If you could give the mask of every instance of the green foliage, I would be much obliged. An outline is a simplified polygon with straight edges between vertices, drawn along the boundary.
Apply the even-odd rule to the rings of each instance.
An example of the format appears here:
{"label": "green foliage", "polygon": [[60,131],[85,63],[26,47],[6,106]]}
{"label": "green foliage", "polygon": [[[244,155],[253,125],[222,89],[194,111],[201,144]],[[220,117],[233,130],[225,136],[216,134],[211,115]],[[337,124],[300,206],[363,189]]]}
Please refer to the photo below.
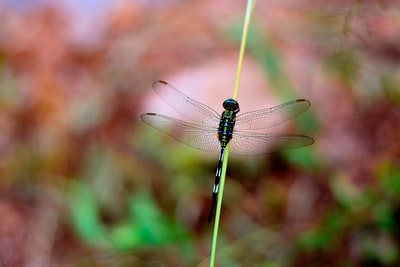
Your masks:
{"label": "green foliage", "polygon": [[134,193],[129,201],[129,216],[122,219],[118,222],[110,225],[102,221],[100,214],[100,207],[92,188],[83,182],[74,184],[71,193],[71,211],[74,225],[77,231],[85,240],[93,245],[103,248],[111,248],[122,251],[144,246],[161,246],[173,242],[182,243],[183,246],[187,246],[188,236],[181,226],[173,222],[164,214],[160,210],[152,198],[145,191]]}
{"label": "green foliage", "polygon": [[301,247],[305,249],[307,251],[316,251],[320,250],[329,249],[331,246],[333,236],[329,232],[325,231],[312,230],[304,233],[300,236],[298,241]]}
{"label": "green foliage", "polygon": [[381,87],[384,93],[389,100],[394,103],[400,103],[400,81],[396,76],[396,74],[385,74],[385,73],[381,75],[380,79]]}
{"label": "green foliage", "polygon": [[359,79],[359,59],[355,51],[349,48],[344,48],[344,49],[336,51],[328,56],[325,62],[327,70],[333,74],[338,76],[338,77],[344,84],[351,85]]}
{"label": "green foliage", "polygon": [[4,66],[3,66],[1,62],[2,60],[2,55],[0,50],[0,81],[1,79],[0,88],[0,105],[3,109],[5,107],[8,109],[12,109],[18,102],[21,96],[20,88],[18,86],[16,79],[14,79]]}
{"label": "green foliage", "polygon": [[309,148],[305,147],[307,148],[302,148],[285,151],[282,152],[282,153],[287,161],[291,164],[296,165],[294,166],[299,166],[310,171],[314,171],[317,170],[318,166],[318,161],[316,153]]}
{"label": "green foliage", "polygon": [[349,180],[347,176],[338,173],[334,176],[332,178],[330,182],[331,189],[336,201],[340,204],[342,208],[349,212],[355,212],[365,211],[369,206],[371,201],[368,197],[368,193],[362,192]]}
{"label": "green foliage", "polygon": [[[350,182],[349,177],[342,175],[334,176],[331,180],[331,186],[332,192],[339,206],[332,208],[326,212],[318,226],[300,234],[297,241],[300,250],[311,254],[315,253],[319,255],[328,255],[330,251],[340,251],[344,249],[340,244],[347,244],[353,248],[359,258],[366,262],[373,263],[377,266],[397,266],[396,264],[400,259],[398,242],[395,237],[398,235],[397,224],[398,224],[395,213],[399,209],[400,203],[400,189],[399,185],[400,169],[396,161],[387,161],[380,165],[378,169],[378,178],[377,183],[365,189],[357,188],[354,184]],[[347,253],[343,251],[342,258],[350,257]]]}
{"label": "green foliage", "polygon": [[105,228],[101,223],[99,219],[99,210],[94,193],[90,189],[87,185],[75,183],[72,188],[71,200],[71,211],[73,224],[78,234],[88,242],[94,245],[101,247],[105,247],[107,244],[107,240],[105,237]]}
{"label": "green foliage", "polygon": [[389,161],[387,160],[382,162],[377,170],[377,176],[382,187],[383,187],[384,193],[386,193],[388,197],[393,198],[400,199],[400,165],[398,161]]}
{"label": "green foliage", "polygon": [[263,42],[262,47],[261,45],[249,46],[249,52],[254,58],[258,60],[266,74],[271,84],[270,90],[281,99],[289,99],[293,97],[294,93],[294,89],[289,82],[287,76],[284,71],[282,64],[282,59],[280,55],[279,51],[269,39],[265,37],[263,39],[261,33],[258,33],[260,38],[262,38]]}

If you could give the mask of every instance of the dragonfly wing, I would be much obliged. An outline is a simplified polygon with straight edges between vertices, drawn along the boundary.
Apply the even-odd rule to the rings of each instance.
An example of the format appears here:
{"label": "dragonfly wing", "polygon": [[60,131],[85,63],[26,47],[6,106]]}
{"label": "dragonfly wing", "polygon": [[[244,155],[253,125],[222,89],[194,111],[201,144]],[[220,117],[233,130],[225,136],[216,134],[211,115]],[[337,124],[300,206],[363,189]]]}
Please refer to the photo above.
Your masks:
{"label": "dragonfly wing", "polygon": [[183,121],[166,116],[154,113],[145,113],[140,116],[141,120],[150,126],[162,132],[187,145],[200,150],[208,152],[214,152],[220,148],[220,144],[216,136],[217,128],[209,127],[201,125],[195,123],[191,123]]}
{"label": "dragonfly wing", "polygon": [[231,141],[231,150],[232,154],[242,156],[259,155],[266,154],[280,150],[301,147],[310,145],[314,143],[314,139],[306,135],[296,134],[290,134],[286,135],[282,134],[272,134],[254,133],[238,131],[234,131],[233,137]]}
{"label": "dragonfly wing", "polygon": [[164,81],[157,81],[153,83],[153,90],[167,103],[174,109],[179,113],[188,119],[199,123],[212,126],[214,125],[218,125],[220,116],[215,110],[187,96],[171,85]]}
{"label": "dragonfly wing", "polygon": [[235,128],[239,130],[258,130],[273,127],[292,119],[308,109],[310,106],[310,101],[303,99],[298,99],[274,107],[248,112],[238,115],[236,121]]}

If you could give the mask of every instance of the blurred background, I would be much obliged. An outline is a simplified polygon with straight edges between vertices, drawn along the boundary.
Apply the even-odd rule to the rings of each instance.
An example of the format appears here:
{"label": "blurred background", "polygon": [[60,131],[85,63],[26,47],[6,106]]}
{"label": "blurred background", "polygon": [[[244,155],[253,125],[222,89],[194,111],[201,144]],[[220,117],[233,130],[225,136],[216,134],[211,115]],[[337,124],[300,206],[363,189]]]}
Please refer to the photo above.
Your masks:
{"label": "blurred background", "polygon": [[[208,266],[213,224],[206,223],[218,155],[200,152],[185,146],[141,123],[138,116],[143,112],[156,112],[176,116],[150,89],[155,80],[164,79],[186,94],[222,112],[221,102],[232,96],[246,1],[159,1],[155,0],[93,1],[0,0],[0,266]],[[400,266],[400,66],[400,3],[387,0],[354,1],[346,0],[324,1],[314,0],[276,1],[257,1],[251,26],[238,99],[243,112],[271,106],[297,98],[310,99],[312,108],[289,124],[288,132],[307,134],[316,140],[312,146],[259,157],[239,158],[230,157],[218,241],[217,266]]]}

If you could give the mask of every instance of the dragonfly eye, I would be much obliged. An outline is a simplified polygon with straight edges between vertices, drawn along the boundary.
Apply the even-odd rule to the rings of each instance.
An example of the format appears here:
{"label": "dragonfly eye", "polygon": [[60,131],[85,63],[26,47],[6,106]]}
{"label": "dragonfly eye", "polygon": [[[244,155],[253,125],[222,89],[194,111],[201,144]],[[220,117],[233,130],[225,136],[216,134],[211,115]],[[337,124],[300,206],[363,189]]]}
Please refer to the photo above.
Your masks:
{"label": "dragonfly eye", "polygon": [[236,113],[240,111],[239,105],[237,101],[233,99],[228,99],[223,102],[223,108],[227,110],[232,111]]}

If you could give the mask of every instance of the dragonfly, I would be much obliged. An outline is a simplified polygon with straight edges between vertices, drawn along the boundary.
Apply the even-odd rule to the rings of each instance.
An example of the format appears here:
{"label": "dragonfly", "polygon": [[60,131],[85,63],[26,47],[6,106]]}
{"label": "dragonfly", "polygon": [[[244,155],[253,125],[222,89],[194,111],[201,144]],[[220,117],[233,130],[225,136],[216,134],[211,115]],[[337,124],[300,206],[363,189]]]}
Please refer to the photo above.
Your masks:
{"label": "dragonfly", "polygon": [[314,143],[313,138],[302,134],[281,134],[256,132],[262,130],[277,126],[294,118],[310,108],[310,102],[305,99],[298,99],[272,107],[238,114],[240,110],[238,102],[234,99],[230,98],[224,101],[222,105],[224,109],[221,115],[212,108],[187,96],[165,81],[160,80],[153,83],[153,89],[162,99],[187,120],[182,120],[156,113],[144,113],[139,117],[143,122],[156,129],[191,147],[202,151],[211,152],[219,151],[219,155],[212,194],[211,205],[208,217],[208,224],[212,221],[217,199],[224,155],[227,146],[230,142],[230,151],[233,155],[244,156],[262,155],[284,149],[303,147]]}

